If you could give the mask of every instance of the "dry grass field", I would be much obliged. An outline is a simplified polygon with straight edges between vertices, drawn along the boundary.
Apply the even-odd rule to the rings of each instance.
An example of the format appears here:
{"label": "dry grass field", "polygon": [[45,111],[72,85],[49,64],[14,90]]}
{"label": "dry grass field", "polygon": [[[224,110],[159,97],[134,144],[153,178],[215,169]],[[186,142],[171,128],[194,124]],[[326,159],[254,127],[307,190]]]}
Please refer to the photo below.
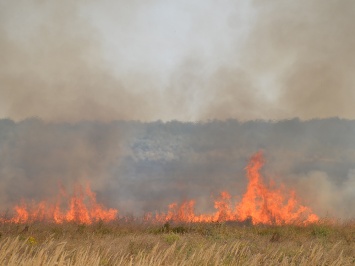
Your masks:
{"label": "dry grass field", "polygon": [[62,224],[35,223],[31,224],[16,224],[4,223],[0,225],[0,265],[132,265],[355,265],[355,223],[338,224],[323,222],[306,226],[285,225],[279,226],[252,225],[237,223],[179,224],[152,225],[135,222],[128,222],[117,221],[110,223],[98,223],[90,225],[81,225],[72,223]]}

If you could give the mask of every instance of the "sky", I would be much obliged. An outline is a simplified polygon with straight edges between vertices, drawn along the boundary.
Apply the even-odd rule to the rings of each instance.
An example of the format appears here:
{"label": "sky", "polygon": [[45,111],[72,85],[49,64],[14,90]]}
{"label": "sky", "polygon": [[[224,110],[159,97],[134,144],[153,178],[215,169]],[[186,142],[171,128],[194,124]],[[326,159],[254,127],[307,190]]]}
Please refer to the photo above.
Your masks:
{"label": "sky", "polygon": [[46,121],[75,122],[82,120],[97,120],[101,121],[124,120],[154,121],[158,120],[203,121],[211,119],[239,119],[244,121],[255,119],[277,120],[296,117],[304,119],[335,117],[355,119],[355,110],[352,106],[355,80],[353,73],[355,60],[353,27],[355,18],[355,2],[347,0],[337,1],[307,0],[293,1],[227,1],[165,1],[161,0],[139,1],[114,1],[110,0],[96,1],[44,1],[36,0],[10,1],[0,0],[0,54],[2,63],[0,67],[0,117],[13,119],[17,121],[36,116]]}

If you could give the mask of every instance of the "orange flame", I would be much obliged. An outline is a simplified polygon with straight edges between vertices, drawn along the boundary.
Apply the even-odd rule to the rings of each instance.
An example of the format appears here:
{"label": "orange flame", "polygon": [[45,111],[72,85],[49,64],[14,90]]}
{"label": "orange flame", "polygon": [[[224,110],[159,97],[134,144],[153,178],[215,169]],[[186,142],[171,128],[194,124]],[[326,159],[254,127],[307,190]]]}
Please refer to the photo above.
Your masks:
{"label": "orange flame", "polygon": [[[215,212],[211,214],[195,214],[195,200],[185,201],[181,204],[173,203],[169,205],[167,213],[158,213],[154,215],[151,213],[144,214],[143,221],[150,222],[164,222],[168,221],[183,222],[212,222],[235,221],[239,222],[250,221],[254,224],[274,224],[278,225],[287,224],[306,224],[316,222],[320,219],[314,214],[310,208],[302,205],[297,202],[295,191],[291,190],[287,190],[282,186],[276,189],[271,186],[265,185],[260,171],[264,164],[263,154],[259,152],[252,156],[249,163],[246,168],[246,174],[249,182],[245,193],[240,203],[233,204],[231,195],[225,191],[221,192],[219,196],[214,202]],[[108,222],[117,218],[118,210],[114,209],[106,209],[96,201],[96,194],[87,186],[84,192],[81,186],[77,186],[74,190],[74,194],[70,197],[62,190],[55,204],[50,204],[45,201],[28,204],[25,202],[14,207],[15,215],[12,219],[0,219],[0,222],[24,223],[38,221],[47,221],[56,223],[73,222],[84,224],[91,224],[98,221]],[[62,198],[65,198],[68,205],[66,211],[61,210]],[[124,217],[125,220],[130,221],[129,217]]]}
{"label": "orange flame", "polygon": [[[107,222],[116,219],[118,211],[115,209],[106,209],[96,201],[96,194],[92,192],[89,186],[87,186],[84,193],[81,186],[76,186],[72,196],[68,197],[65,192],[62,191],[62,195],[58,196],[57,202],[54,205],[44,201],[38,203],[32,202],[32,204],[28,204],[25,202],[15,206],[14,209],[16,214],[13,218],[2,221],[17,223],[23,223],[39,221],[54,222],[54,223],[73,222],[83,224],[91,224],[94,222],[102,221]],[[67,198],[68,207],[66,211],[61,210],[62,197]]]}
{"label": "orange flame", "polygon": [[318,216],[314,214],[310,208],[299,204],[296,199],[295,191],[285,191],[282,187],[278,189],[274,189],[265,185],[260,174],[260,170],[264,164],[263,153],[259,152],[252,156],[246,170],[247,177],[249,181],[246,192],[243,197],[240,203],[233,206],[229,192],[221,192],[219,198],[215,200],[214,205],[216,212],[212,214],[195,215],[194,210],[195,200],[187,201],[179,205],[175,203],[169,205],[169,211],[165,214],[157,214],[154,218],[158,221],[194,222],[231,221],[237,221],[241,222],[251,219],[253,224],[274,224],[278,225],[285,224],[305,224],[315,222],[319,220]]}
{"label": "orange flame", "polygon": [[318,217],[312,213],[311,209],[297,203],[295,191],[292,190],[287,192],[281,189],[272,189],[267,187],[263,182],[260,170],[264,163],[263,154],[259,152],[252,157],[246,169],[249,182],[246,193],[244,195],[241,203],[236,206],[236,211],[239,220],[244,220],[250,217],[254,224],[262,223],[265,224],[284,224],[304,222],[314,222],[318,220]]}

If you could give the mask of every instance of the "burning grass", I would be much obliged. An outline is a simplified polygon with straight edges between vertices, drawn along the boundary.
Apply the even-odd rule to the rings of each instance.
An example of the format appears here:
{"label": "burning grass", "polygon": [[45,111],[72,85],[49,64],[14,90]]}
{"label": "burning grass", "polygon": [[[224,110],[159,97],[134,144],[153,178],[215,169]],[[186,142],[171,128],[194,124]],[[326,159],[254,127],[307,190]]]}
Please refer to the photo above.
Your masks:
{"label": "burning grass", "polygon": [[119,220],[108,223],[98,222],[88,225],[65,222],[61,224],[39,222],[28,224],[0,223],[0,265],[7,265],[355,265],[355,223],[339,224],[341,223],[319,222],[305,226],[289,225],[255,225],[232,222],[216,223],[172,223],[158,224],[125,222]]}
{"label": "burning grass", "polygon": [[46,201],[32,204],[23,203],[15,206],[15,213],[11,218],[1,217],[0,222],[0,265],[355,265],[355,223],[342,224],[328,221],[320,221],[310,208],[298,202],[294,191],[266,184],[260,172],[264,162],[263,155],[259,152],[252,157],[246,169],[246,174],[249,182],[245,193],[240,202],[233,202],[232,197],[228,192],[222,191],[214,203],[215,212],[211,214],[196,214],[194,207],[194,199],[180,204],[173,202],[165,213],[146,214],[143,218],[119,217],[118,210],[106,208],[96,201],[96,195],[88,187],[84,190],[79,186],[71,196],[62,191],[52,205]]}
{"label": "burning grass", "polygon": [[[240,203],[234,203],[230,194],[226,191],[222,191],[219,196],[214,202],[215,212],[211,214],[196,214],[195,209],[195,201],[191,200],[180,203],[182,204],[174,203],[170,204],[166,213],[147,213],[144,217],[145,220],[152,222],[162,222],[171,221],[187,223],[216,222],[223,222],[228,221],[241,222],[250,219],[253,224],[275,224],[279,225],[286,224],[306,224],[318,221],[318,216],[312,212],[311,208],[305,206],[298,202],[295,191],[286,189],[282,186],[279,188],[272,185],[266,185],[260,172],[264,164],[263,154],[259,152],[252,156],[249,163],[246,168],[246,173],[249,183]],[[74,222],[84,224],[91,224],[100,220],[107,222],[111,221],[117,218],[118,210],[114,209],[108,209],[96,202],[96,195],[88,185],[84,191],[81,186],[77,186],[74,191],[70,196],[62,189],[54,203],[50,204],[46,201],[29,204],[25,202],[14,207],[15,213],[13,217],[9,218],[0,218],[0,222],[26,223],[27,222],[49,221],[57,223],[70,222]],[[66,211],[61,210],[63,197],[66,204]]]}

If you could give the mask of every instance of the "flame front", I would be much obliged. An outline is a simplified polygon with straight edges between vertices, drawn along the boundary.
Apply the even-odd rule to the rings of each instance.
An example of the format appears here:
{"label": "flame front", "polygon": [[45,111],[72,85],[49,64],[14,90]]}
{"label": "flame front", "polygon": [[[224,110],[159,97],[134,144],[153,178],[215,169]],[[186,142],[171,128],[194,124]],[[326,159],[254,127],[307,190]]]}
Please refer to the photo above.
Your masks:
{"label": "flame front", "polygon": [[231,201],[231,195],[226,191],[221,192],[219,198],[215,200],[214,205],[216,212],[213,214],[208,214],[196,215],[194,211],[195,200],[187,201],[179,205],[175,203],[169,205],[169,211],[165,214],[156,214],[155,219],[162,222],[165,221],[188,222],[238,221],[242,222],[250,219],[253,224],[274,224],[278,225],[287,224],[305,224],[315,222],[319,220],[318,216],[314,214],[310,208],[297,203],[295,191],[286,191],[283,187],[276,189],[266,186],[263,181],[260,170],[264,164],[263,153],[258,151],[251,159],[246,169],[247,177],[249,181],[246,192],[243,197],[240,203],[233,205]]}
{"label": "flame front", "polygon": [[[252,156],[249,163],[246,168],[246,174],[249,182],[245,193],[239,203],[234,204],[231,195],[227,192],[223,190],[214,202],[215,212],[211,214],[201,214],[197,215],[195,212],[195,200],[186,201],[180,204],[174,203],[170,204],[166,213],[146,213],[142,219],[147,222],[164,222],[168,221],[183,222],[210,222],[237,221],[239,222],[250,221],[254,224],[274,224],[278,225],[287,224],[306,224],[318,221],[319,219],[310,208],[302,205],[297,202],[295,191],[291,190],[287,190],[282,186],[278,188],[264,184],[260,170],[264,164],[263,154],[259,152]],[[9,219],[0,219],[0,222],[24,223],[38,221],[48,221],[57,223],[70,222],[74,222],[84,224],[90,224],[94,222],[101,221],[108,222],[117,218],[118,211],[115,209],[106,209],[96,201],[96,195],[88,185],[84,191],[81,186],[76,186],[73,194],[70,198],[63,190],[59,195],[55,204],[50,204],[45,201],[28,204],[24,202],[14,207],[15,214],[13,218]],[[61,208],[63,202],[63,198],[66,199],[67,207],[64,212]]]}
{"label": "flame front", "polygon": [[[40,221],[60,223],[67,222],[73,222],[83,224],[90,224],[94,222],[102,221],[107,222],[116,219],[118,212],[116,209],[106,209],[96,201],[96,194],[92,192],[89,186],[87,186],[84,192],[81,186],[77,185],[75,188],[72,196],[68,197],[64,191],[59,195],[55,204],[51,204],[48,202],[44,201],[37,203],[32,202],[31,204],[24,202],[14,207],[15,214],[13,218],[9,219],[2,219],[6,222],[21,223]],[[65,211],[61,209],[61,205],[63,201],[68,205]]]}

